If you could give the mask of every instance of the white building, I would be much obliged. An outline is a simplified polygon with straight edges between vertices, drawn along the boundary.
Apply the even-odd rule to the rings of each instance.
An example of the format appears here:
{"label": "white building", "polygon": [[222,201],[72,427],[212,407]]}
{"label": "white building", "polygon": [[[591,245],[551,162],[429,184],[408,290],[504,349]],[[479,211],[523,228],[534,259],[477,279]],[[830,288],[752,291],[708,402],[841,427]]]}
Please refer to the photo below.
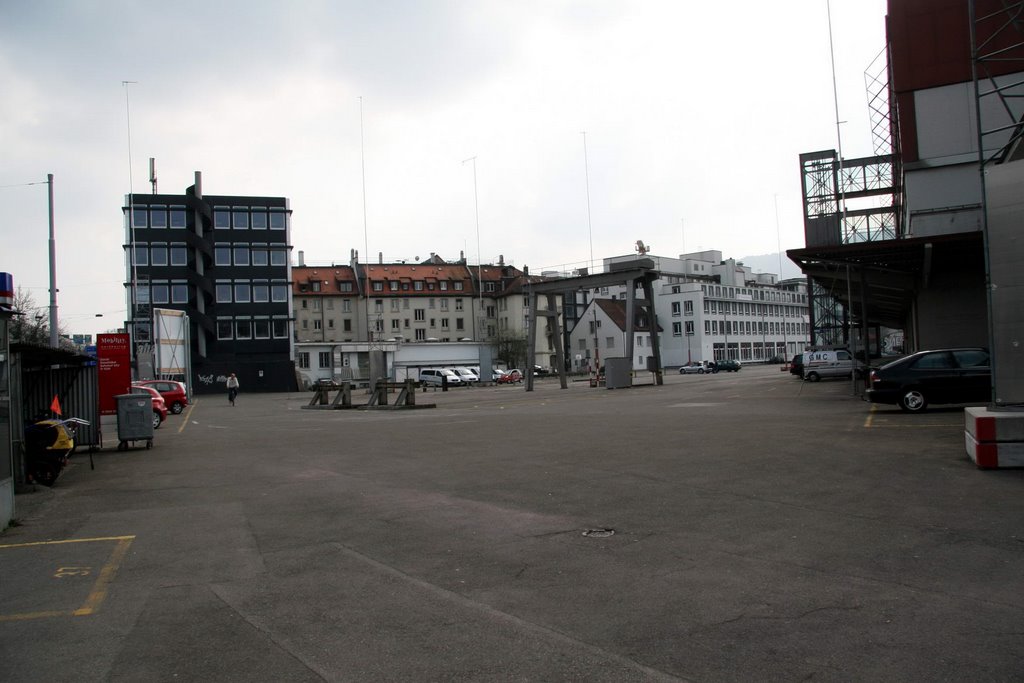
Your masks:
{"label": "white building", "polygon": [[[590,371],[603,366],[608,358],[624,358],[629,344],[626,335],[626,301],[607,299],[593,299],[570,333],[570,347],[567,354],[571,361],[570,367],[574,371]],[[633,356],[631,366],[634,371],[646,370],[648,361],[652,356],[650,322],[644,313],[638,311],[634,327]]]}
{"label": "white building", "polygon": [[[721,251],[709,250],[685,254],[677,258],[632,255],[605,259],[605,267],[642,258],[651,259],[662,277],[656,282],[654,306],[660,330],[660,351],[664,367],[679,366],[691,361],[713,360],[731,358],[747,362],[766,362],[778,357],[787,358],[804,350],[811,343],[806,280],[797,278],[780,282],[775,274],[753,274],[751,269],[732,259],[723,260]],[[625,294],[624,287],[611,287],[595,292],[595,296],[622,299]]]}

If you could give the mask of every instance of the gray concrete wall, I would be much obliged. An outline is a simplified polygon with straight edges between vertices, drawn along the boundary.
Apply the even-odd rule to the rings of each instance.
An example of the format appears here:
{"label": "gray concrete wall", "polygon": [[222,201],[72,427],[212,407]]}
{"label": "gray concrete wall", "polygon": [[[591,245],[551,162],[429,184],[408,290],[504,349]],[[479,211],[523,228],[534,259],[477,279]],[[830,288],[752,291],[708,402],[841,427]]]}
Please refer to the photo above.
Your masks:
{"label": "gray concrete wall", "polygon": [[1024,187],[1024,161],[988,166],[986,185],[988,200],[988,242],[992,296],[992,349],[994,358],[995,405],[1024,404],[1024,315],[1024,270],[1020,267],[1024,259],[1024,199],[1021,192]]}
{"label": "gray concrete wall", "polygon": [[988,346],[987,311],[983,264],[975,262],[977,256],[965,257],[957,252],[935,253],[928,286],[921,291],[917,301],[916,315],[918,335],[914,350],[958,346]]}

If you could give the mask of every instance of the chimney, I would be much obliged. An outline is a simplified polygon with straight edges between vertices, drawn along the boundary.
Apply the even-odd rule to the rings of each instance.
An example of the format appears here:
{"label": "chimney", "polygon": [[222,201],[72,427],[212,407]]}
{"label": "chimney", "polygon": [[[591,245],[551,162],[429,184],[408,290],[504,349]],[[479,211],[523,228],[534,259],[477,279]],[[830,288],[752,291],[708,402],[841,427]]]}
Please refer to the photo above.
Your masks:
{"label": "chimney", "polygon": [[463,250],[460,250],[460,262],[465,263],[465,255]]}
{"label": "chimney", "polygon": [[297,255],[298,253],[298,265],[299,267],[303,267],[305,266],[304,259],[304,251],[302,250],[298,250]]}
{"label": "chimney", "polygon": [[378,260],[379,264],[383,264],[383,257],[382,252],[378,252]]}
{"label": "chimney", "polygon": [[500,267],[504,267],[505,263],[504,262],[504,258],[502,253],[500,256],[499,254],[499,265]]}
{"label": "chimney", "polygon": [[528,266],[524,265],[523,268],[523,275],[525,276],[529,276],[529,271]]}
{"label": "chimney", "polygon": [[194,194],[197,199],[202,199],[202,176],[200,171],[194,171]]}

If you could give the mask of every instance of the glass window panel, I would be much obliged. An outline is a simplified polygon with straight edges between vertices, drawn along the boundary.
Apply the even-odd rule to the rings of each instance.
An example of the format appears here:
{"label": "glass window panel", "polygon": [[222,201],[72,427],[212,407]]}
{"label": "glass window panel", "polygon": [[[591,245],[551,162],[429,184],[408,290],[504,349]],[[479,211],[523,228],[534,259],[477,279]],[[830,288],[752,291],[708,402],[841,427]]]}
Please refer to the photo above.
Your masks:
{"label": "glass window panel", "polygon": [[134,250],[135,257],[134,261],[135,265],[139,265],[143,266],[148,265],[148,245],[144,244],[136,244]]}
{"label": "glass window panel", "polygon": [[274,338],[288,338],[288,321],[276,319],[272,321]]}
{"label": "glass window panel", "polygon": [[253,302],[260,303],[264,303],[269,302],[269,285],[263,284],[254,285],[252,289],[253,297]]}
{"label": "glass window panel", "polygon": [[237,266],[244,266],[249,265],[249,248],[237,246],[233,248],[234,260],[234,264]]}
{"label": "glass window panel", "polygon": [[173,229],[182,229],[186,227],[186,212],[182,209],[172,209],[170,212],[170,227]]}
{"label": "glass window panel", "polygon": [[232,291],[232,286],[229,284],[216,284],[216,299],[217,303],[231,303],[232,299],[231,295]]}
{"label": "glass window panel", "polygon": [[252,265],[255,266],[264,266],[268,265],[268,251],[265,249],[251,249]]}
{"label": "glass window panel", "polygon": [[287,262],[286,252],[284,250],[276,249],[270,251],[271,263],[272,266],[285,266]]}
{"label": "glass window panel", "polygon": [[151,228],[167,228],[167,212],[163,209],[153,209],[150,213]]}
{"label": "glass window panel", "polygon": [[146,304],[150,303],[150,288],[146,285],[136,285],[136,302],[140,304]]}
{"label": "glass window panel", "polygon": [[148,226],[148,211],[144,208],[134,208],[134,216],[133,227],[140,228],[144,228]]}
{"label": "glass window panel", "polygon": [[188,288],[187,284],[173,284],[171,287],[171,295],[172,303],[183,304],[187,304],[189,299],[188,296]]}
{"label": "glass window panel", "polygon": [[226,246],[217,246],[215,249],[215,265],[220,266],[231,266],[231,248]]}
{"label": "glass window panel", "polygon": [[229,340],[233,338],[233,324],[231,320],[217,320],[217,338],[220,340]]}
{"label": "glass window panel", "polygon": [[173,266],[185,266],[188,264],[187,249],[184,245],[172,245],[170,248],[170,264]]}
{"label": "glass window panel", "polygon": [[267,214],[262,211],[255,211],[251,214],[252,228],[255,229],[266,229],[268,224],[267,221]]}
{"label": "glass window panel", "polygon": [[152,302],[156,304],[164,304],[169,303],[169,288],[167,284],[155,284],[151,286]]}
{"label": "glass window panel", "polygon": [[259,320],[255,320],[253,324],[254,338],[257,339],[270,339],[270,321],[265,319],[261,319]]}
{"label": "glass window panel", "polygon": [[238,320],[235,324],[236,339],[250,339],[252,335],[252,325],[250,320]]}
{"label": "glass window panel", "polygon": [[286,215],[282,212],[272,212],[269,214],[270,222],[270,228],[283,230],[286,226]]}
{"label": "glass window panel", "polygon": [[218,210],[214,212],[214,228],[230,228],[230,212],[225,210]]}
{"label": "glass window panel", "polygon": [[239,211],[235,210],[232,215],[233,227],[236,229],[249,229],[249,215],[248,211]]}
{"label": "glass window panel", "polygon": [[250,303],[250,284],[235,284],[234,289],[235,303]]}
{"label": "glass window panel", "polygon": [[164,266],[168,265],[168,251],[166,245],[153,245],[151,248],[151,264],[154,266]]}

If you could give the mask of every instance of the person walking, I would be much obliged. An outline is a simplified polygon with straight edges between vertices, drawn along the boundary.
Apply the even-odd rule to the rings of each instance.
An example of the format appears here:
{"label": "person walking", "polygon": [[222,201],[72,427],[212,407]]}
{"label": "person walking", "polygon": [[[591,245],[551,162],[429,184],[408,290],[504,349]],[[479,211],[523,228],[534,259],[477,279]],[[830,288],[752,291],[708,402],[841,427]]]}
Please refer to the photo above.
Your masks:
{"label": "person walking", "polygon": [[237,396],[239,387],[239,381],[234,373],[230,373],[226,383],[229,401],[231,406],[235,406],[235,400]]}

